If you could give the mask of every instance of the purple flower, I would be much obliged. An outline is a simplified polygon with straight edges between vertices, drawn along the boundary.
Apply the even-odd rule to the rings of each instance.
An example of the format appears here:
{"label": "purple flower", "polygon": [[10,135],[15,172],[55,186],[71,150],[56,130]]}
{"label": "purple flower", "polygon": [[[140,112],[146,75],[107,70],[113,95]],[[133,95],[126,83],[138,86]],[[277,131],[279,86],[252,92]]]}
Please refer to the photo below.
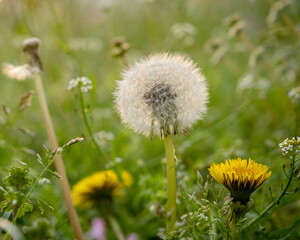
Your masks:
{"label": "purple flower", "polygon": [[139,240],[140,239],[138,235],[136,233],[133,233],[129,234],[126,238],[126,240]]}
{"label": "purple flower", "polygon": [[106,240],[106,225],[105,221],[101,218],[97,218],[99,217],[92,219],[92,227],[89,233],[92,238],[98,240]]}

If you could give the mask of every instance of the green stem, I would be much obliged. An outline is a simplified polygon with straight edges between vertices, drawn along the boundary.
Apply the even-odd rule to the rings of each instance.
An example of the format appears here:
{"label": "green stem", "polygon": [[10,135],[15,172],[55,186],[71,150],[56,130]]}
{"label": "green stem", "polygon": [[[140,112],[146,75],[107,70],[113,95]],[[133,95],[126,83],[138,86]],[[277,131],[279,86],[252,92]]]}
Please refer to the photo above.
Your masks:
{"label": "green stem", "polygon": [[109,214],[108,219],[116,236],[118,240],[125,240],[125,238],[120,227],[120,226],[114,216],[110,215]]}
{"label": "green stem", "polygon": [[174,148],[171,134],[168,134],[168,135],[164,137],[165,147],[167,162],[167,169],[168,189],[168,197],[167,218],[167,231],[170,232],[174,231],[175,227],[176,217],[176,184],[175,169],[174,152]]}
{"label": "green stem", "polygon": [[86,112],[87,112],[87,108],[86,108],[83,96],[81,89],[82,84],[80,82],[78,86],[79,97],[81,109],[81,111],[83,118],[86,129],[91,139],[94,146],[105,161],[107,162],[107,158],[103,151],[102,150],[99,145],[96,141],[94,137],[94,135],[91,128],[89,123],[88,120]]}
{"label": "green stem", "polygon": [[19,208],[13,221],[13,223],[16,223],[16,221],[18,217],[19,213],[19,209],[21,209],[24,204],[25,203],[26,203],[30,196],[33,191],[41,178],[54,161],[55,157],[53,157],[49,162],[48,164],[43,170],[36,180],[32,186],[30,190],[25,197],[20,207]]}
{"label": "green stem", "polygon": [[256,223],[266,215],[269,210],[273,208],[276,204],[279,204],[279,202],[283,196],[284,196],[288,189],[292,181],[294,172],[295,162],[295,157],[294,155],[292,162],[291,168],[291,172],[286,186],[279,196],[262,212],[255,218],[253,219],[247,224],[242,227],[242,231],[243,230],[250,227],[251,226]]}
{"label": "green stem", "polygon": [[[13,222],[15,225],[18,218],[19,212],[19,208],[20,210],[23,206],[25,202],[26,203],[30,196],[33,191],[41,178],[53,162],[54,160],[54,156],[49,162],[48,164],[41,173],[36,180],[32,186],[30,190],[27,194],[22,202],[22,203],[18,209],[18,210],[12,222]],[[9,233],[6,233],[2,240],[7,240],[9,239],[10,235]]]}

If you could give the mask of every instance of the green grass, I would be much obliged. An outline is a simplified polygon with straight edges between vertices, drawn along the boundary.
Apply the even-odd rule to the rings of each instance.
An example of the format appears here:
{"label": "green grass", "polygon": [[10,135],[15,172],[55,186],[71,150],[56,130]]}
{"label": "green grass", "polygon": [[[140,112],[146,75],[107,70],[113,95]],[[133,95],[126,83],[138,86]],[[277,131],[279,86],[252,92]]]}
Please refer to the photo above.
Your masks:
{"label": "green grass", "polygon": [[[154,52],[180,52],[192,58],[203,71],[207,78],[210,95],[209,110],[206,116],[185,136],[181,135],[174,138],[179,165],[185,166],[184,175],[189,177],[188,190],[192,192],[196,182],[196,169],[200,170],[204,177],[208,173],[207,168],[213,161],[219,163],[231,158],[241,157],[248,158],[269,166],[273,173],[271,179],[260,188],[253,196],[255,203],[252,213],[261,211],[272,201],[267,188],[272,187],[274,194],[279,192],[281,183],[287,181],[282,171],[283,158],[280,153],[278,144],[287,137],[299,136],[300,130],[278,87],[261,60],[252,70],[248,65],[250,53],[239,39],[227,40],[226,35],[228,30],[222,20],[235,12],[240,13],[246,24],[245,33],[256,46],[265,45],[267,50],[263,53],[263,58],[267,59],[280,79],[282,85],[287,92],[299,85],[299,38],[297,42],[283,20],[279,18],[271,27],[265,23],[270,7],[267,1],[209,1],[157,0],[150,3],[142,3],[134,0],[116,1],[115,5],[105,9],[96,1],[73,1],[1,0],[0,5],[0,63],[22,64],[27,62],[27,55],[21,52],[22,41],[28,37],[39,37],[42,41],[40,54],[44,67],[42,76],[50,110],[57,136],[60,145],[77,136],[82,136],[87,139],[62,153],[71,186],[83,177],[103,169],[104,165],[88,137],[80,111],[79,99],[75,92],[67,91],[68,81],[78,76],[86,76],[93,81],[93,91],[85,95],[90,123],[94,132],[105,131],[114,133],[114,140],[107,143],[105,150],[111,159],[122,158],[120,165],[134,176],[134,186],[117,202],[119,221],[125,233],[136,232],[144,239],[149,239],[157,234],[158,228],[165,227],[165,220],[157,218],[148,208],[158,202],[166,204],[165,164],[161,163],[164,156],[163,141],[156,137],[151,141],[147,138],[125,128],[115,110],[113,95],[117,80],[121,79],[122,63],[110,57],[113,37],[124,36],[132,47],[127,56],[130,62]],[[20,151],[24,147],[30,149],[37,153],[41,153],[43,144],[49,145],[36,94],[34,94],[31,107],[20,114],[12,126],[21,126],[35,133],[34,138],[13,129],[9,130],[3,140],[6,144],[0,148],[0,179],[6,176],[10,166],[17,165],[16,159],[20,159],[29,165],[32,175],[37,176],[40,171],[34,155]],[[44,217],[49,219],[55,230],[58,239],[73,239],[58,181],[52,178],[51,185],[40,185],[34,193],[54,207],[54,213],[46,212],[42,217],[36,207],[35,211],[21,219],[20,225],[31,225],[32,219]],[[267,232],[286,227],[299,215],[299,192],[283,199],[278,211],[264,224]],[[16,82],[0,74],[0,104],[13,109],[17,106],[21,95],[34,88],[34,81]],[[269,82],[270,87],[265,93],[265,98],[260,98],[257,90],[237,92],[237,87],[241,78],[249,73],[253,73]],[[189,22],[197,28],[194,45],[187,46],[181,41],[175,39],[170,30],[171,26],[178,22]],[[208,51],[206,45],[209,39],[216,36],[222,37],[222,42],[229,46],[225,58],[215,65],[210,62],[213,53]],[[69,46],[70,39],[92,38],[102,45],[101,50],[73,49]],[[97,215],[95,210],[78,210],[85,233],[89,230],[92,217]],[[283,10],[299,27],[299,16],[300,5],[294,0],[292,7]],[[280,27],[289,34],[286,38],[276,41],[270,40],[270,31]],[[280,73],[276,71],[283,67],[293,70],[296,76],[294,82],[288,80],[287,71]],[[280,61],[276,59],[280,52],[287,55]],[[300,115],[300,105],[294,104],[295,112]],[[4,113],[0,114],[0,132],[4,119]],[[236,68],[228,66],[228,58]],[[295,230],[293,240],[300,236]],[[295,188],[299,183],[295,181],[291,187]],[[144,165],[140,166],[141,159]],[[151,178],[144,182],[147,177]]]}

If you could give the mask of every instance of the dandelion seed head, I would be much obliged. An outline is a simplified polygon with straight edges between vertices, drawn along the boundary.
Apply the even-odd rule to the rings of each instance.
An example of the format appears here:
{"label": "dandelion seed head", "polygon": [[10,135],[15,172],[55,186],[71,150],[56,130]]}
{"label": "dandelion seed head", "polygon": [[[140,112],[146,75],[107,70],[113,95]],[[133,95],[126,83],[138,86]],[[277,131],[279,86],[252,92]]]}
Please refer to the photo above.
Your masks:
{"label": "dandelion seed head", "polygon": [[147,136],[152,134],[159,135],[170,132],[175,134],[180,129],[189,128],[198,120],[202,119],[207,110],[208,92],[205,78],[200,69],[196,68],[193,62],[178,55],[161,54],[157,54],[144,59],[138,62],[123,72],[123,80],[118,82],[118,86],[115,93],[116,99],[116,107],[124,123],[136,131]]}

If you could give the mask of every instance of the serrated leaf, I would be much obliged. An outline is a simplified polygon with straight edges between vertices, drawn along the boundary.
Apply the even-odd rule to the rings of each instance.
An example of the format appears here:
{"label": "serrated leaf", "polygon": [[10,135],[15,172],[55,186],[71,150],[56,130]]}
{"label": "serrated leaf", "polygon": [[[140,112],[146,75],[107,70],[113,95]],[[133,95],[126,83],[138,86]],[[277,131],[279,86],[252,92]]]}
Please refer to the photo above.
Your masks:
{"label": "serrated leaf", "polygon": [[22,166],[20,167],[11,167],[9,171],[9,176],[8,176],[3,179],[3,183],[8,187],[13,187],[17,189],[17,190],[20,189],[25,188],[31,185],[33,180],[32,179],[29,175],[29,169],[26,167]]}
{"label": "serrated leaf", "polygon": [[32,204],[28,203],[24,203],[18,210],[18,218],[20,218],[26,214],[27,212],[31,212],[33,209],[33,208]]}

